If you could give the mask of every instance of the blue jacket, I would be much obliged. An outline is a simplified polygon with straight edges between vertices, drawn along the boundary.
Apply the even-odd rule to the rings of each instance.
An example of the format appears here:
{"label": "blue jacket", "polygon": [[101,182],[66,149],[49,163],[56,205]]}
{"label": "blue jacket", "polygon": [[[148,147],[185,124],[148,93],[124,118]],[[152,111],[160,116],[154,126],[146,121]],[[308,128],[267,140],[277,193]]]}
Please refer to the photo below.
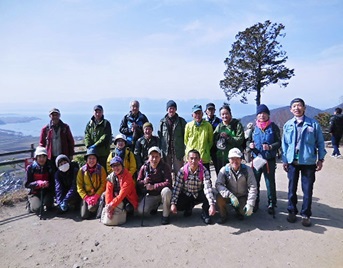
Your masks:
{"label": "blue jacket", "polygon": [[[298,163],[301,165],[315,165],[317,160],[324,159],[326,153],[323,134],[320,126],[317,121],[306,116],[304,116],[304,121],[303,126],[301,132],[301,137],[299,151],[299,156]],[[297,133],[295,121],[295,117],[286,122],[283,128],[282,145],[283,152],[282,157],[283,163],[292,163],[295,158],[295,150],[297,137]]]}

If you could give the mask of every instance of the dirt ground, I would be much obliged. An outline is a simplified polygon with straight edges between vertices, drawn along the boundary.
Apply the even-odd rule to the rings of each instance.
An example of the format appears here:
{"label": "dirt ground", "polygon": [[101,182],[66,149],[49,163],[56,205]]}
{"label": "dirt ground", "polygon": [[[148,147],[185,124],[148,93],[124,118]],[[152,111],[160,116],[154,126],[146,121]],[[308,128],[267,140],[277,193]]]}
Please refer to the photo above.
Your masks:
{"label": "dirt ground", "polygon": [[[35,215],[26,213],[24,202],[11,207],[0,207],[0,221],[1,267],[148,267],[311,267],[343,267],[343,159],[335,159],[330,157],[332,149],[327,147],[328,153],[324,163],[324,169],[318,173],[314,189],[312,226],[308,228],[302,226],[300,220],[293,224],[287,222],[287,177],[279,162],[277,169],[278,206],[275,219],[263,207],[256,213],[242,221],[232,216],[225,225],[216,224],[205,226],[200,218],[200,206],[196,207],[191,218],[186,218],[180,213],[171,217],[171,224],[164,226],[160,225],[161,209],[157,215],[146,217],[142,228],[140,216],[135,216],[121,227],[110,227],[102,225],[97,219],[81,221],[78,213],[68,213],[62,217],[54,214],[47,214],[45,220],[41,220]],[[262,205],[266,200],[265,182],[261,182]],[[299,206],[303,196],[299,188]]]}

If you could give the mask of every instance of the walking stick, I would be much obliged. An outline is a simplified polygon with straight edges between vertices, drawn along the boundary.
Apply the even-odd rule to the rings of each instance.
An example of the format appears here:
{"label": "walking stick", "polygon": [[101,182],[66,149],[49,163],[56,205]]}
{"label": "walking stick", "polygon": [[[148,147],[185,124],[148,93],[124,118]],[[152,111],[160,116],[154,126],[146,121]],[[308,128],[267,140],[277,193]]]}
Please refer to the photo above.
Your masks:
{"label": "walking stick", "polygon": [[42,216],[43,212],[43,204],[44,206],[43,201],[43,189],[41,189],[40,195],[40,199],[41,203],[40,206],[40,210],[39,217],[41,221],[43,218]]}
{"label": "walking stick", "polygon": [[145,191],[144,196],[143,205],[143,209],[141,219],[141,226],[143,226],[144,219],[145,205],[147,193]]}

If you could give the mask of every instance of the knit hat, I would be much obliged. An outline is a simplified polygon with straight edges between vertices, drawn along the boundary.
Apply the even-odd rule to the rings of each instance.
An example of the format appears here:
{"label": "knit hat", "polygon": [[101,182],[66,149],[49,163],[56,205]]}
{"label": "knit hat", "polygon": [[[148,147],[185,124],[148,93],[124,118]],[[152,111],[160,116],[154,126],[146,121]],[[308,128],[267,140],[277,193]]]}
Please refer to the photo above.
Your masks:
{"label": "knit hat", "polygon": [[67,161],[69,164],[70,162],[69,158],[65,155],[64,154],[60,154],[56,159],[55,161],[56,167],[58,167],[60,162],[63,160]]}
{"label": "knit hat", "polygon": [[169,100],[166,105],[166,109],[167,111],[169,107],[175,107],[173,108],[177,109],[177,105],[175,101],[171,100]]}
{"label": "knit hat", "polygon": [[305,103],[303,99],[299,98],[296,98],[292,100],[290,104],[291,107],[294,103],[298,102],[302,103],[303,106],[305,106]]}
{"label": "knit hat", "polygon": [[148,122],[147,122],[143,124],[143,131],[146,127],[150,127],[153,131],[153,127],[152,123]]}
{"label": "knit hat", "polygon": [[262,104],[258,106],[256,111],[256,115],[260,114],[264,112],[268,114],[269,115],[270,115],[270,111],[266,105],[264,104]]}
{"label": "knit hat", "polygon": [[112,158],[110,162],[110,166],[115,165],[113,164],[121,163],[119,164],[123,165],[123,161],[121,157],[117,156],[116,156]]}

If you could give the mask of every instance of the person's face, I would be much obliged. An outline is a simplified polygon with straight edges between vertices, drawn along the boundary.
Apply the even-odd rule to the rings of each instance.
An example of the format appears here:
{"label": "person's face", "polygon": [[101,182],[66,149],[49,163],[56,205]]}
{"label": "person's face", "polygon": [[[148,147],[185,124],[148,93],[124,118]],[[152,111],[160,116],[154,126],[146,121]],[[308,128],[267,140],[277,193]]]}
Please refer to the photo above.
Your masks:
{"label": "person's face", "polygon": [[222,121],[226,124],[230,123],[230,122],[232,118],[231,114],[227,109],[223,108],[224,109],[221,109],[220,113]]}
{"label": "person's face", "polygon": [[52,113],[51,113],[49,117],[50,117],[53,123],[54,124],[58,124],[58,123],[60,119],[60,114],[55,112],[54,112]]}
{"label": "person's face", "polygon": [[159,163],[161,159],[161,157],[159,153],[154,151],[150,153],[149,158],[150,163],[153,168],[156,168]]}
{"label": "person's face", "polygon": [[145,127],[144,130],[144,134],[145,138],[151,138],[152,134],[153,131],[151,127]]}
{"label": "person's face", "polygon": [[116,163],[116,164],[111,165],[112,171],[115,172],[113,173],[117,175],[121,173],[123,169],[123,167],[120,163]]}
{"label": "person's face", "polygon": [[59,167],[69,162],[67,161],[63,159],[63,160],[60,161],[58,165]]}
{"label": "person's face", "polygon": [[47,161],[47,156],[43,154],[44,155],[38,155],[36,158],[37,163],[41,166],[45,165],[45,164]]}
{"label": "person's face", "polygon": [[94,155],[89,155],[87,158],[87,163],[90,167],[94,167],[97,163],[97,157]]}
{"label": "person's face", "polygon": [[203,112],[199,110],[200,111],[193,112],[193,113],[192,115],[194,120],[199,123],[202,121]]}
{"label": "person's face", "polygon": [[97,121],[98,121],[102,118],[103,114],[103,111],[100,109],[96,109],[94,112],[94,116]]}
{"label": "person's face", "polygon": [[296,117],[300,117],[304,115],[306,107],[301,104],[303,103],[299,102],[296,102],[292,104],[290,108],[291,113]]}
{"label": "person's face", "polygon": [[176,113],[176,111],[177,111],[175,107],[169,107],[167,111],[169,117],[173,117]]}
{"label": "person's face", "polygon": [[192,152],[188,154],[188,162],[190,166],[191,170],[193,170],[193,171],[197,169],[199,165],[200,158],[198,154]]}
{"label": "person's face", "polygon": [[122,149],[125,147],[125,141],[122,139],[118,139],[116,142],[116,144],[117,148],[121,150]]}
{"label": "person's face", "polygon": [[209,118],[213,118],[216,110],[214,110],[216,109],[211,107],[206,110],[206,114]]}
{"label": "person's face", "polygon": [[233,158],[229,158],[229,161],[233,170],[238,171],[240,167],[242,159],[238,157],[231,157]]}
{"label": "person's face", "polygon": [[263,122],[265,122],[269,120],[269,116],[268,113],[263,112],[257,115],[257,117],[258,121]]}
{"label": "person's face", "polygon": [[139,112],[139,104],[136,102],[132,102],[130,105],[130,111],[133,112],[131,113],[135,115],[136,114]]}

